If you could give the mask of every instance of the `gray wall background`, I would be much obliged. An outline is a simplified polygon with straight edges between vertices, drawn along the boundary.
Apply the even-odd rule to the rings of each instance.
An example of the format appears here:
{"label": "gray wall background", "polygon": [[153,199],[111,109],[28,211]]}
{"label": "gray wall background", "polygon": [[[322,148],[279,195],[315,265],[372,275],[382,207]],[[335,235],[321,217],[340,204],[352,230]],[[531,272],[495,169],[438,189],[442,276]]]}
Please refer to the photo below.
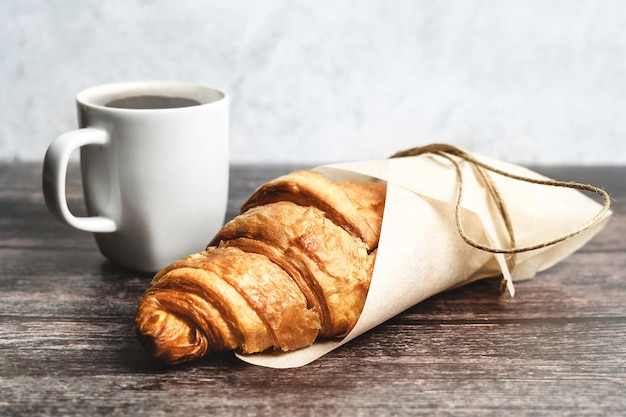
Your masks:
{"label": "gray wall background", "polygon": [[145,79],[172,79],[207,83],[226,91],[231,97],[231,161],[238,163],[315,163],[385,157],[398,150],[432,142],[447,142],[481,153],[521,163],[626,164],[626,0],[448,1],[389,0],[347,1],[235,0],[231,1],[47,0],[3,0],[0,4],[0,160],[40,161],[53,137],[76,126],[74,95],[81,89],[100,83]]}

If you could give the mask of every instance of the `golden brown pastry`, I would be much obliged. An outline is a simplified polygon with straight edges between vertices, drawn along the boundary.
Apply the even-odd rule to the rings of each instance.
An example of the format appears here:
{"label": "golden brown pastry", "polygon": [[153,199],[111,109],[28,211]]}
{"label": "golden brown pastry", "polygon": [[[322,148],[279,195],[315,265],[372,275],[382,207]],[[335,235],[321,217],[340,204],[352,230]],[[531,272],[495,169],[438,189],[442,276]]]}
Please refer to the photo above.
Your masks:
{"label": "golden brown pastry", "polygon": [[233,350],[250,353],[273,349],[287,351],[309,346],[318,337],[340,337],[346,335],[354,326],[363,308],[374,264],[382,220],[386,188],[384,184],[372,182],[333,182],[318,172],[301,170],[278,178],[260,187],[242,206],[242,213],[224,226],[205,250],[178,261],[158,272],[139,304],[136,319],[137,332],[142,345],[155,356],[172,365],[200,357],[211,351]]}

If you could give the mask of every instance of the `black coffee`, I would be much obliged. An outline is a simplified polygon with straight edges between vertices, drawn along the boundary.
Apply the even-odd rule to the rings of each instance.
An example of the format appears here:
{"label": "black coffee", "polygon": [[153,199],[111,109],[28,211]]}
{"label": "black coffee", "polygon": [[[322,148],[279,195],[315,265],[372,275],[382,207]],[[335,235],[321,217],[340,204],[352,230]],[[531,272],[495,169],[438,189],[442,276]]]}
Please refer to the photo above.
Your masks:
{"label": "black coffee", "polygon": [[141,95],[112,100],[104,105],[108,107],[130,109],[165,109],[185,107],[200,105],[200,102],[192,99],[179,97],[172,97],[153,95]]}

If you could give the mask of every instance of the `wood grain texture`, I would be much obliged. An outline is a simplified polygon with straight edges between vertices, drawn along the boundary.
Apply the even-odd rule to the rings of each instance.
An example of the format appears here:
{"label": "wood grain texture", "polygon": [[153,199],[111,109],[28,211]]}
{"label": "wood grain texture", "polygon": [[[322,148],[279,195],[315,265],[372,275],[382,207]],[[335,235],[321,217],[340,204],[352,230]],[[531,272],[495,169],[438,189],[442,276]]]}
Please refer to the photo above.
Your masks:
{"label": "wood grain texture", "polygon": [[[626,406],[626,280],[626,167],[534,167],[552,177],[592,183],[607,188],[613,199],[614,217],[607,228],[580,251],[529,281],[517,284],[514,299],[499,293],[496,281],[483,281],[432,297],[312,364],[299,369],[275,370],[243,364],[228,354],[218,354],[183,366],[167,367],[149,358],[136,341],[132,324],[136,306],[151,277],[114,266],[101,257],[91,236],[62,225],[48,214],[41,193],[39,164],[0,163],[0,415],[116,415],[187,416],[191,415],[238,416],[279,415],[291,416],[466,415],[622,415]],[[293,168],[285,167],[232,167],[228,218],[232,218],[245,198],[259,185]],[[67,185],[73,211],[82,211],[81,184],[74,166]]]}

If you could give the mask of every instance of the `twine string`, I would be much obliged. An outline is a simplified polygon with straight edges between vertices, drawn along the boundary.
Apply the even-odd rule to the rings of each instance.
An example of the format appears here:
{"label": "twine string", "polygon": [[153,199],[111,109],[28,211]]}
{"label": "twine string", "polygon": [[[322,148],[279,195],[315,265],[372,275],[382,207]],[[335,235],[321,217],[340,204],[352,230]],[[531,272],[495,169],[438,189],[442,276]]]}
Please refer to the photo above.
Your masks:
{"label": "twine string", "polygon": [[[479,161],[466,151],[452,145],[435,143],[426,146],[414,148],[398,152],[389,158],[396,158],[414,156],[430,153],[443,157],[452,163],[456,171],[458,192],[455,208],[455,219],[457,230],[465,242],[478,249],[493,253],[512,255],[506,260],[511,270],[515,263],[514,255],[551,246],[573,237],[592,227],[601,220],[610,208],[610,196],[603,189],[586,184],[545,179],[530,178],[504,171]],[[578,228],[562,236],[527,246],[516,247],[513,225],[504,200],[498,190],[492,178],[488,175],[487,171],[518,181],[541,185],[574,189],[597,194],[602,198],[603,202],[601,209],[590,219]],[[485,184],[488,192],[502,219],[509,237],[510,248],[499,248],[482,244],[467,235],[463,226],[461,213],[464,188],[462,169],[459,162],[454,156],[471,164]]]}

